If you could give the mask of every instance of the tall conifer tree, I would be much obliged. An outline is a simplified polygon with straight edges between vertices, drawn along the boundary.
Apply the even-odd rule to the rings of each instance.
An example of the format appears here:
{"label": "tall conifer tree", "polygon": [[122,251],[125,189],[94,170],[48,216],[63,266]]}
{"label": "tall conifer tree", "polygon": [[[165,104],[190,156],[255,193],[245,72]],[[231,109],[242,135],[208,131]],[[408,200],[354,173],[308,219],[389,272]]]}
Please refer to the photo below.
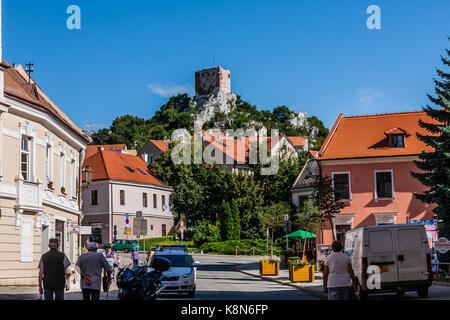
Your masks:
{"label": "tall conifer tree", "polygon": [[[430,189],[421,194],[414,195],[423,202],[437,205],[433,211],[442,222],[439,225],[440,236],[445,236],[450,240],[450,75],[447,68],[447,72],[442,70],[437,69],[438,79],[434,79],[436,97],[429,95],[427,96],[434,106],[427,105],[423,108],[427,115],[434,120],[434,123],[419,121],[420,127],[424,128],[431,134],[427,135],[417,134],[417,137],[426,144],[434,148],[434,152],[423,152],[419,157],[420,161],[415,161],[416,166],[425,172],[419,173],[412,172],[413,176]],[[445,66],[450,68],[450,50],[446,49],[447,57],[440,57]]]}

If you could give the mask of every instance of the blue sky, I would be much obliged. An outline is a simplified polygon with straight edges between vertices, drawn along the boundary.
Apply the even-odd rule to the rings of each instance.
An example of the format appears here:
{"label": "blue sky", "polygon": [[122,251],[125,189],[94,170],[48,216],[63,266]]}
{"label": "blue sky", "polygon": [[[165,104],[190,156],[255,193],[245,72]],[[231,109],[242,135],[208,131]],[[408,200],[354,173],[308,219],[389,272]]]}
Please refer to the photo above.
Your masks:
{"label": "blue sky", "polygon": [[[354,115],[417,110],[427,102],[426,93],[432,93],[436,67],[442,67],[440,57],[450,45],[446,37],[450,34],[450,0],[373,1],[351,0],[336,1],[194,0],[140,0],[128,1],[84,0],[58,1],[3,0],[3,41],[4,59],[10,63],[24,64],[31,61],[36,65],[33,76],[54,102],[83,129],[89,123],[94,130],[109,126],[114,118],[127,113],[149,119],[168,99],[167,94],[180,91],[194,92],[194,71],[217,64],[231,71],[231,90],[260,109],[271,109],[280,105],[318,117],[330,128],[339,113]],[[77,4],[81,9],[81,30],[68,30],[66,26],[67,6]],[[381,8],[381,30],[370,30],[366,27],[367,7],[373,3]]]}

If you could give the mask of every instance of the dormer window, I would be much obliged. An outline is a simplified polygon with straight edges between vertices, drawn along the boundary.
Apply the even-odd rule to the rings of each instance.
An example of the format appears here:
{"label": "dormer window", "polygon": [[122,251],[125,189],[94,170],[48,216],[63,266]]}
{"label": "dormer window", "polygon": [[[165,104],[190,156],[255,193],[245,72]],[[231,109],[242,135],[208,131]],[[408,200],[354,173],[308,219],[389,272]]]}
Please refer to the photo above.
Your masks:
{"label": "dormer window", "polygon": [[404,135],[390,135],[390,147],[395,148],[402,148],[405,146],[404,141]]}
{"label": "dormer window", "polygon": [[389,147],[392,148],[404,148],[405,146],[405,138],[407,135],[406,131],[400,128],[396,127],[384,133],[388,136],[389,142]]}

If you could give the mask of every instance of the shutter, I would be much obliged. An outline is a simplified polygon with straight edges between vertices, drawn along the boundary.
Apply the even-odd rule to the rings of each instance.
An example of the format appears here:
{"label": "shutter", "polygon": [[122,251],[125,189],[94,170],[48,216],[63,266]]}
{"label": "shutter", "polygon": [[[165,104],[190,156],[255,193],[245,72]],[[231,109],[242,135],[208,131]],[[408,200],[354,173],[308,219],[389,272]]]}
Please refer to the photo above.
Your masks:
{"label": "shutter", "polygon": [[33,220],[30,218],[23,218],[22,216],[21,227],[21,262],[32,262],[33,260]]}

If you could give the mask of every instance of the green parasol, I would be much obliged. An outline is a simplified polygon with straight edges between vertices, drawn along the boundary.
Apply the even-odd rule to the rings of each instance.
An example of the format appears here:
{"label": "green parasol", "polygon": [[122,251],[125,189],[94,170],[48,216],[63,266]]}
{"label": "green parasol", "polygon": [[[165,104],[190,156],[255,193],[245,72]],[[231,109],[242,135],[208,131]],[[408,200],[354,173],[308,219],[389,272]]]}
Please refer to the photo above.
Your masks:
{"label": "green parasol", "polygon": [[298,231],[293,232],[282,237],[283,238],[299,238],[303,239],[308,238],[315,238],[316,236],[316,235],[306,231],[300,230],[296,230]]}

